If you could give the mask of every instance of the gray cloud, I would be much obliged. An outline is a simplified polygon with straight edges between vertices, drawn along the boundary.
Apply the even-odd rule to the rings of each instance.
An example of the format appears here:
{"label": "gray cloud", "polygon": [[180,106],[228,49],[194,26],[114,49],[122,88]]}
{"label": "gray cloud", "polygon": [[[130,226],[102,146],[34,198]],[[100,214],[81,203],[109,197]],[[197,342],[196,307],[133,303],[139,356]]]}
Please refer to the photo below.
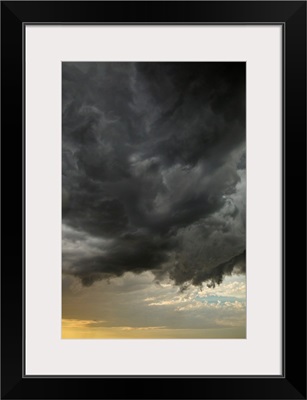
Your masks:
{"label": "gray cloud", "polygon": [[128,271],[138,273],[151,270],[159,280],[168,274],[179,286],[189,282],[198,285],[206,281],[210,286],[221,282],[225,273],[244,272],[245,264],[245,63],[115,63],[63,63],[63,177],[63,223],[66,228],[63,232],[63,268],[65,273],[80,277],[84,285],[90,285],[96,280],[119,276]]}

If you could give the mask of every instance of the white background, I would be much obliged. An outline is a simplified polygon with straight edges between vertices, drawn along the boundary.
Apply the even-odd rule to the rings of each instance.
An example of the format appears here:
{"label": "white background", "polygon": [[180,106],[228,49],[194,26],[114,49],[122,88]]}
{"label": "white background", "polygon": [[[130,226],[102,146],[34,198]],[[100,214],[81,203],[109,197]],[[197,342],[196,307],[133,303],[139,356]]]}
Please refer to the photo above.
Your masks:
{"label": "white background", "polygon": [[[282,79],[281,70],[282,30],[279,26],[86,26],[26,26],[26,271],[26,375],[68,375],[87,374],[98,375],[139,374],[252,375],[281,375],[281,279],[282,275],[281,256],[281,203]],[[61,340],[61,65],[61,61],[247,61],[247,338],[243,339],[111,340]]]}

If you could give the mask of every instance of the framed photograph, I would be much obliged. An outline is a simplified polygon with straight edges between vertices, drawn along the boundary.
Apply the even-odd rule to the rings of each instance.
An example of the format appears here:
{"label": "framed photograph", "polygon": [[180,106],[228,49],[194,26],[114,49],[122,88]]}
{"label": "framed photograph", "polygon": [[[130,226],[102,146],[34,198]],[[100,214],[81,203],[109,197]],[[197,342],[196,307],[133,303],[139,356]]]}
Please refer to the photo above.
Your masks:
{"label": "framed photograph", "polygon": [[2,221],[2,342],[1,397],[8,399],[306,399],[306,3],[302,1],[97,2],[73,1],[1,2],[2,93]]}

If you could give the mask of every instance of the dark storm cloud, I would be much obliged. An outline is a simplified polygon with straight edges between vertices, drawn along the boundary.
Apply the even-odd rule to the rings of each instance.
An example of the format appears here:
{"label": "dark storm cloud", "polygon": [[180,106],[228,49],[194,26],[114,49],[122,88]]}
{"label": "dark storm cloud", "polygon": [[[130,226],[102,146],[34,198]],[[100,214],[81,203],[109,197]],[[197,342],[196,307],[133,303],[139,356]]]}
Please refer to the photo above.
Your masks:
{"label": "dark storm cloud", "polygon": [[97,280],[121,275],[128,270],[137,273],[150,270],[159,278],[168,273],[179,286],[189,282],[200,284],[206,280],[210,284],[220,283],[225,274],[231,274],[233,270],[243,271],[245,241],[245,63],[63,63],[63,224],[70,228],[63,233],[63,265],[66,272],[80,277],[86,286]]}

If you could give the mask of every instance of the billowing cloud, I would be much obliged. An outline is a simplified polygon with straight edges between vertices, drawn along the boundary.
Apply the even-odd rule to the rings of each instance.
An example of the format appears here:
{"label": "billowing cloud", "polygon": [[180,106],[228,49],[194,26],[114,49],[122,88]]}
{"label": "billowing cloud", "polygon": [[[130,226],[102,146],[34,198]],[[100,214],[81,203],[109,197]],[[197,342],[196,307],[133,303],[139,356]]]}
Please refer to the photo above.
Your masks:
{"label": "billowing cloud", "polygon": [[245,63],[146,63],[94,62],[90,63],[63,63],[63,177],[63,270],[65,274],[78,276],[87,287],[96,281],[122,275],[126,272],[140,273],[150,270],[158,281],[168,277],[183,288],[189,284],[200,285],[204,282],[212,286],[221,283],[224,276],[245,271]]}

